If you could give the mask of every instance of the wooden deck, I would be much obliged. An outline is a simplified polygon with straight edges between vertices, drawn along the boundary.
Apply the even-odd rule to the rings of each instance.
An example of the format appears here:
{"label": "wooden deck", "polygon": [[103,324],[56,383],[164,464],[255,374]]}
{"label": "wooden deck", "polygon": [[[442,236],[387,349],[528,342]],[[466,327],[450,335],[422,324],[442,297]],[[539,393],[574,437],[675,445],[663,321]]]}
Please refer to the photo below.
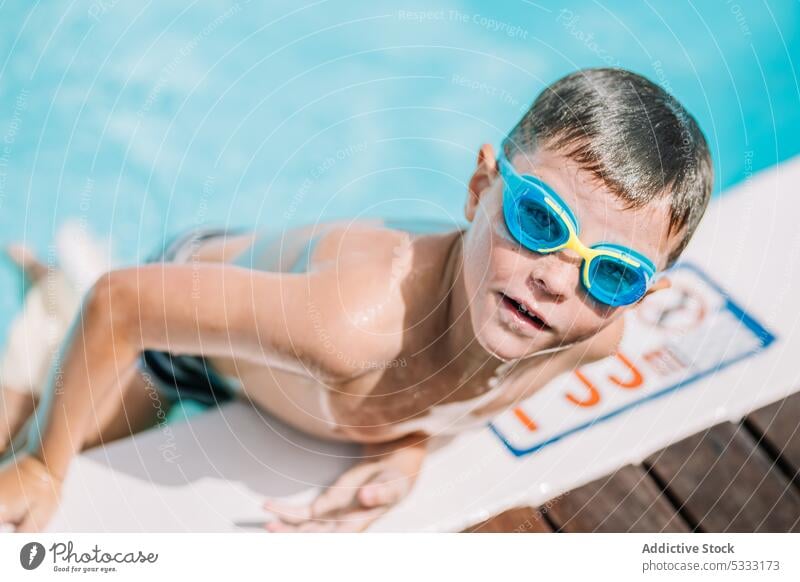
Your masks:
{"label": "wooden deck", "polygon": [[472,532],[800,532],[800,392],[788,398],[753,412],[736,424],[723,423],[671,445],[650,456],[640,465],[629,465],[612,474],[559,496],[536,508],[528,507],[515,508],[465,530]]}

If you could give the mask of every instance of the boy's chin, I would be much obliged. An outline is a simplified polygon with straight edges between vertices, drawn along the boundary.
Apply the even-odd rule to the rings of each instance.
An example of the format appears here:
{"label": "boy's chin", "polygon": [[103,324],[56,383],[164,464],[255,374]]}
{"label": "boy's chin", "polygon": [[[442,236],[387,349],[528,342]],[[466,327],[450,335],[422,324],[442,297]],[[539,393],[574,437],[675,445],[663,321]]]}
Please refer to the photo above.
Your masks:
{"label": "boy's chin", "polygon": [[495,357],[506,362],[522,359],[533,354],[547,346],[538,345],[542,342],[532,338],[524,338],[513,334],[503,329],[494,329],[478,337],[479,342],[485,350]]}

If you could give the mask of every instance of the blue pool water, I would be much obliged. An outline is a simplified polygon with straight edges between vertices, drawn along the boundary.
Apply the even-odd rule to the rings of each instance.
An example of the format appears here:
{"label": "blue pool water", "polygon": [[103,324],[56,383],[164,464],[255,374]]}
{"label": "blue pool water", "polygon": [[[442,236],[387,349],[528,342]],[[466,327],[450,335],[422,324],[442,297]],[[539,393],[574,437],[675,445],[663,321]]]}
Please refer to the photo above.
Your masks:
{"label": "blue pool water", "polygon": [[[789,1],[612,1],[404,2],[304,1],[168,3],[124,0],[100,0],[63,3],[13,0],[0,6],[0,243],[24,239],[46,256],[57,223],[73,216],[113,242],[115,254],[126,264],[140,259],[170,233],[199,224],[282,226],[355,214],[459,220],[468,176],[481,142],[498,143],[544,85],[580,66],[620,65],[635,70],[668,87],[697,116],[712,145],[717,175],[717,192],[800,152],[800,92],[796,68],[800,54],[800,3]],[[0,271],[0,334],[20,304],[20,277],[5,263]]]}

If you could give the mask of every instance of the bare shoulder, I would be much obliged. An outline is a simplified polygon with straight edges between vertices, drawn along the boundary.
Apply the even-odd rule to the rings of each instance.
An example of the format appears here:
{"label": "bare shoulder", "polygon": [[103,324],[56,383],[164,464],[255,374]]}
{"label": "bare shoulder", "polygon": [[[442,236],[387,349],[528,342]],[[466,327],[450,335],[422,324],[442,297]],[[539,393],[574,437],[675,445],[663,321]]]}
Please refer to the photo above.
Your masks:
{"label": "bare shoulder", "polygon": [[404,257],[412,255],[413,238],[408,232],[384,227],[372,221],[344,223],[328,229],[321,238],[314,252],[313,265],[318,268],[328,266],[333,262],[343,266],[352,263],[368,263],[373,267],[391,267]]}
{"label": "bare shoulder", "polygon": [[353,283],[359,289],[352,297],[370,303],[381,301],[381,297],[400,299],[402,294],[407,302],[423,299],[425,292],[429,300],[431,288],[441,284],[442,270],[458,231],[427,234],[412,234],[404,230],[394,229],[368,223],[357,223],[330,230],[320,241],[315,250],[312,264],[315,269],[336,269],[338,275]]}
{"label": "bare shoulder", "polygon": [[457,230],[424,234],[385,227],[375,222],[355,222],[328,229],[315,247],[310,266],[319,284],[315,309],[330,341],[328,347],[341,360],[352,360],[356,366],[350,372],[358,372],[360,367],[371,367],[392,361],[401,355],[403,347],[417,343],[414,334],[424,334],[430,326],[410,324],[427,318],[448,288],[443,269],[459,234]]}
{"label": "bare shoulder", "polygon": [[328,362],[342,373],[355,375],[397,357],[403,346],[403,333],[408,297],[404,295],[403,284],[411,271],[413,252],[412,238],[406,233],[380,228],[359,225],[346,228],[331,229],[320,241],[315,250],[312,264],[316,289],[312,291],[308,308],[318,338],[335,361]]}

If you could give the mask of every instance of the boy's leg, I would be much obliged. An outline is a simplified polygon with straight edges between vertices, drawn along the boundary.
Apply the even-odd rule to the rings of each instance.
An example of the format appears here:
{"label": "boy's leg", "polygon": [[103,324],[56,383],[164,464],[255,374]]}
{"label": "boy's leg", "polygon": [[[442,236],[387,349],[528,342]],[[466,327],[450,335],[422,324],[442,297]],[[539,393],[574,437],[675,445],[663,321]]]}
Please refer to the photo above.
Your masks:
{"label": "boy's leg", "polygon": [[31,415],[35,409],[36,400],[34,395],[28,392],[13,390],[6,388],[0,388],[0,454],[4,451],[25,422]]}
{"label": "boy's leg", "polygon": [[[19,386],[0,386],[0,453],[4,450],[28,418],[34,412],[37,399],[30,386],[24,382]],[[6,253],[9,258],[22,272],[32,286],[43,280],[47,273],[47,267],[40,261],[29,247],[21,244],[11,244],[6,247]],[[11,381],[20,382],[19,373]]]}
{"label": "boy's leg", "polygon": [[57,349],[56,340],[60,338],[60,322],[48,312],[47,295],[41,283],[37,283],[31,288],[26,296],[22,311],[12,321],[0,357],[0,452],[5,450],[34,411],[47,378],[50,366]]}
{"label": "boy's leg", "polygon": [[96,409],[96,421],[85,441],[84,450],[122,438],[152,427],[164,421],[171,405],[156,389],[152,382],[147,380],[137,368],[124,380],[120,390],[114,393],[113,398]]}
{"label": "boy's leg", "polygon": [[[15,451],[20,449],[27,437],[20,431],[35,411],[39,392],[43,389],[52,364],[52,359],[78,309],[79,296],[70,288],[61,269],[49,270],[27,246],[17,244],[6,247],[7,256],[21,269],[31,285],[22,313],[13,322],[5,348],[0,358],[0,377],[10,385],[0,386],[0,457],[6,452],[13,439]],[[168,400],[156,392],[155,386],[147,382],[137,370],[131,370],[121,381],[121,386],[110,401],[97,408],[95,424],[84,448],[106,443],[145,429],[163,421],[169,408]]]}
{"label": "boy's leg", "polygon": [[[125,385],[115,392],[110,400],[95,407],[95,423],[89,427],[87,437],[82,448],[84,450],[134,434],[163,422],[170,408],[170,403],[156,391],[152,384],[146,382],[140,371],[136,370],[121,381]],[[30,426],[26,421],[31,421],[31,415],[27,415],[20,424],[23,429],[11,434],[4,447],[0,446],[0,458],[15,451],[23,450],[26,445]],[[8,448],[13,437],[13,447]]]}

